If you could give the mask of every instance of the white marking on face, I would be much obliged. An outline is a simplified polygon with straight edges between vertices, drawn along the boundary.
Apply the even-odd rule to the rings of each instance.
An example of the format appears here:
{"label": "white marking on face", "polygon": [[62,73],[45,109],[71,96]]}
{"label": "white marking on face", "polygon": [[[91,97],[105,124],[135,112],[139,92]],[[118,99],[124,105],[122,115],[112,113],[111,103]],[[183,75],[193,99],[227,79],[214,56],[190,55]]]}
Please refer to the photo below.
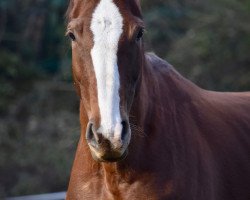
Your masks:
{"label": "white marking on face", "polygon": [[94,45],[91,51],[91,55],[94,67],[97,83],[97,88],[98,98],[101,120],[99,131],[109,138],[111,137],[119,139],[121,138],[121,134],[122,128],[121,122],[120,107],[119,108],[120,101],[119,92],[120,84],[118,66],[117,62],[117,58],[118,46],[119,40],[123,31],[123,19],[118,7],[114,4],[113,0],[101,0],[94,12],[92,17],[91,26],[91,30],[93,34],[94,38]]}

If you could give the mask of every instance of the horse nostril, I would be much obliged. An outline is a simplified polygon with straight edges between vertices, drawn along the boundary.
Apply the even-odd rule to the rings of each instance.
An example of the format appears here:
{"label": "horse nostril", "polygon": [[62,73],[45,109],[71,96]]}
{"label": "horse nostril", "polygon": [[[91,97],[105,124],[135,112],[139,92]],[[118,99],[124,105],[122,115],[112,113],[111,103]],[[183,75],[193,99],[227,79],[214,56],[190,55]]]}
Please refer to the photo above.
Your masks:
{"label": "horse nostril", "polygon": [[122,123],[122,130],[121,139],[124,140],[128,131],[128,122],[124,121],[122,121],[121,125]]}
{"label": "horse nostril", "polygon": [[86,130],[86,137],[87,141],[91,141],[93,139],[94,135],[92,129],[93,124],[91,123],[89,123]]}
{"label": "horse nostril", "polygon": [[94,145],[99,144],[100,144],[100,140],[97,133],[96,132],[94,128],[94,127],[93,123],[89,123],[87,127],[86,134],[86,138],[88,142]]}

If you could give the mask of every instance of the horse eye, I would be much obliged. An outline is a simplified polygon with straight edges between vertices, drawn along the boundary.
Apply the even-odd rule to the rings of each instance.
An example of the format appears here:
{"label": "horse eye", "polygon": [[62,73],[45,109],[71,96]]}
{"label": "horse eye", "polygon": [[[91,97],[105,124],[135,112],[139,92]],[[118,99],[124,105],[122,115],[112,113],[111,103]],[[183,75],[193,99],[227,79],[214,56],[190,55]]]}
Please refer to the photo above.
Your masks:
{"label": "horse eye", "polygon": [[144,29],[142,28],[141,28],[138,33],[136,39],[136,41],[140,41],[141,37],[142,38],[144,33]]}
{"label": "horse eye", "polygon": [[69,31],[68,36],[72,41],[75,41],[76,39],[75,35],[71,32],[70,33]]}

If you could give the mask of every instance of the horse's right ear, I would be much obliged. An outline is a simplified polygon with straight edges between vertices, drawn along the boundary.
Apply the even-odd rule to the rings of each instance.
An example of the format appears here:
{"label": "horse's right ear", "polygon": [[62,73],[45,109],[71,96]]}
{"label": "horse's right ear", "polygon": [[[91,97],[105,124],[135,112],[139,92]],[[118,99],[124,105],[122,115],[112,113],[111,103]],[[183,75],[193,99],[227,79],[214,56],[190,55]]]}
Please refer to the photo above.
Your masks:
{"label": "horse's right ear", "polygon": [[69,0],[68,6],[65,16],[66,14],[66,18],[68,22],[72,16],[71,17],[71,13],[70,13],[73,8],[74,4],[74,0]]}

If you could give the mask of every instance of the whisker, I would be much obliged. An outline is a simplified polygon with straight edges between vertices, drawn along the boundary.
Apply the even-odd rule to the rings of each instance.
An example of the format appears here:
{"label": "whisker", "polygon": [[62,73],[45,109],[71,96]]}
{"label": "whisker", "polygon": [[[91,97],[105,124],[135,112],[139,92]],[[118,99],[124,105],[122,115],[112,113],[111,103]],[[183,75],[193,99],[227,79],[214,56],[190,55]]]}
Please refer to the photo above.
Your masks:
{"label": "whisker", "polygon": [[132,130],[133,130],[138,133],[139,136],[142,137],[147,137],[146,133],[144,132],[143,128],[139,127],[139,126],[134,124],[130,122],[131,131]]}

